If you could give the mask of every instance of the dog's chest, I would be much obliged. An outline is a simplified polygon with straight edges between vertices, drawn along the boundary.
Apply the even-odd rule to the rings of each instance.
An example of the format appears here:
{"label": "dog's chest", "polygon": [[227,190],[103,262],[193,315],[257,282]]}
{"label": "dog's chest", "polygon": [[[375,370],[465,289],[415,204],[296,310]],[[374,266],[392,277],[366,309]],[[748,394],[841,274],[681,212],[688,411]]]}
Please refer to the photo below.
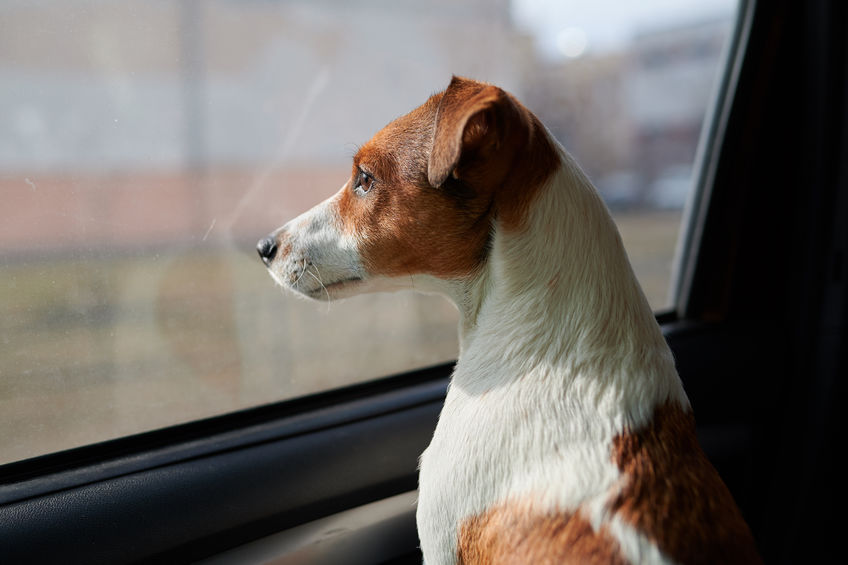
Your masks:
{"label": "dog's chest", "polygon": [[464,521],[506,501],[540,503],[553,509],[567,511],[598,497],[606,497],[618,479],[618,471],[610,459],[605,437],[586,437],[585,423],[568,422],[569,418],[581,419],[582,415],[558,399],[555,390],[535,396],[516,386],[506,385],[475,395],[454,386],[449,392],[432,441],[421,457],[417,519],[422,548],[428,565],[454,562],[458,532]]}

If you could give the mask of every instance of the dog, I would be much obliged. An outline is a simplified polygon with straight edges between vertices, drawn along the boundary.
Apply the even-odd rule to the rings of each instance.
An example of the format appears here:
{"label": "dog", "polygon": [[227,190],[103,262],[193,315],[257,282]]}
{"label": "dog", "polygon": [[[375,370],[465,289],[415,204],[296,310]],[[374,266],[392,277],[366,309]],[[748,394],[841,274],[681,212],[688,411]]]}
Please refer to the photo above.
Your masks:
{"label": "dog", "polygon": [[675,368],[674,360],[633,272],[611,215],[586,175],[529,110],[502,88],[454,76],[446,90],[430,97],[423,105],[390,123],[355,153],[350,177],[339,192],[259,241],[257,251],[277,284],[316,300],[334,300],[366,292],[411,288],[446,295],[460,309],[459,355],[432,441],[421,456],[416,521],[426,565],[605,563],[759,563],[752,535],[727,488],[698,445],[691,408]]}

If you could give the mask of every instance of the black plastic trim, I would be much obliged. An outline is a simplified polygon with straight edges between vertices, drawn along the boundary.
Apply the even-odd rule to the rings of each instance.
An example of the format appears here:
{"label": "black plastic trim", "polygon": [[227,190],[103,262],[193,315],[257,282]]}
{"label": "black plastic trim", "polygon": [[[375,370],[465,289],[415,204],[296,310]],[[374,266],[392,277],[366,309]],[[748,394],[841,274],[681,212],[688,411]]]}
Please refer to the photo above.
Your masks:
{"label": "black plastic trim", "polygon": [[5,563],[47,563],[60,558],[64,563],[125,563],[164,559],[171,563],[188,561],[314,519],[416,488],[417,460],[429,440],[442,405],[444,386],[431,382],[394,392],[391,399],[373,399],[357,405],[345,404],[309,416],[308,420],[322,421],[318,427],[291,421],[280,422],[298,429],[276,439],[243,443],[221,444],[203,454],[71,488],[66,488],[0,506],[0,553]]}
{"label": "black plastic trim", "polygon": [[445,364],[399,375],[197,421],[60,452],[0,466],[0,504],[17,501],[59,490],[116,477],[129,473],[251,445],[318,430],[442,399],[453,364]]}
{"label": "black plastic trim", "polygon": [[721,154],[725,143],[725,136],[733,105],[736,98],[740,77],[747,52],[756,6],[756,0],[738,0],[734,28],[729,37],[724,56],[724,68],[705,117],[693,169],[697,175],[694,179],[693,191],[685,211],[684,224],[681,229],[671,286],[676,311],[682,316],[690,315],[690,292],[695,270],[698,264],[703,233]]}

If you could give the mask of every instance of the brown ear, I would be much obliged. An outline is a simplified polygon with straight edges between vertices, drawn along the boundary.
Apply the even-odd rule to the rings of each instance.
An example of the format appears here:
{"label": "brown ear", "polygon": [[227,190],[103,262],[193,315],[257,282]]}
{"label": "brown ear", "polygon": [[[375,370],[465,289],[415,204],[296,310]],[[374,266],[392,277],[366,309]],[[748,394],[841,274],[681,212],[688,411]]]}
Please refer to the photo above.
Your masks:
{"label": "brown ear", "polygon": [[441,186],[460,164],[461,157],[471,149],[478,150],[487,146],[496,146],[506,124],[505,115],[510,110],[511,102],[504,91],[494,86],[472,80],[454,76],[450,84],[443,95],[437,111],[433,144],[428,163],[428,179],[430,184],[435,187]]}

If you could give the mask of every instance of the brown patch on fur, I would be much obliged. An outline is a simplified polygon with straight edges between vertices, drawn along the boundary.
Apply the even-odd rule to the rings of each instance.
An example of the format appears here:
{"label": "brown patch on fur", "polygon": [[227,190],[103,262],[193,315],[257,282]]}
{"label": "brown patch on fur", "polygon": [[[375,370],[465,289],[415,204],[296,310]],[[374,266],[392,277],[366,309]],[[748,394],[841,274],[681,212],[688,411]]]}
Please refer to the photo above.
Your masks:
{"label": "brown patch on fur", "polygon": [[545,514],[534,511],[525,504],[508,504],[496,507],[480,515],[468,519],[461,525],[458,543],[458,564],[463,565],[566,565],[570,564],[601,565],[623,565],[627,562],[620,553],[618,543],[604,528],[596,532],[580,514]]}
{"label": "brown patch on fur", "polygon": [[292,244],[290,239],[284,239],[281,243],[278,237],[278,243],[279,247],[277,253],[277,257],[287,257],[292,251]]}
{"label": "brown patch on fur", "polygon": [[[507,229],[517,229],[523,225],[530,204],[538,191],[560,164],[556,149],[535,117],[508,94],[493,86],[455,77],[447,90],[431,97],[425,104],[387,125],[360,149],[354,159],[351,181],[341,192],[337,206],[346,232],[357,236],[365,267],[373,274],[396,276],[426,274],[442,277],[462,277],[474,273],[486,257],[494,218]],[[353,189],[361,169],[374,177],[374,184],[366,194],[357,194]]]}
{"label": "brown patch on fur", "polygon": [[455,76],[445,93],[439,106],[428,173],[430,181],[437,187],[452,170],[458,178],[493,196],[498,219],[503,227],[512,231],[523,227],[529,206],[546,181],[560,165],[559,155],[538,118],[513,97],[501,89],[491,85]]}
{"label": "brown patch on fur", "polygon": [[611,501],[610,509],[653,542],[666,554],[678,563],[693,564],[749,564],[761,562],[753,538],[730,493],[700,447],[696,439],[694,416],[677,406],[665,405],[656,409],[653,420],[647,428],[634,433],[622,434],[614,439],[614,461],[628,480],[627,486]]}
{"label": "brown patch on fur", "polygon": [[[360,149],[354,159],[351,181],[340,196],[338,207],[345,231],[358,237],[361,256],[370,273],[394,276],[422,273],[445,277],[465,276],[473,272],[479,263],[489,237],[489,228],[487,203],[470,197],[460,191],[439,190],[428,185],[426,167],[436,110],[440,98],[437,94],[422,106],[386,126]],[[361,169],[376,178],[368,194],[358,194],[352,189]]]}

